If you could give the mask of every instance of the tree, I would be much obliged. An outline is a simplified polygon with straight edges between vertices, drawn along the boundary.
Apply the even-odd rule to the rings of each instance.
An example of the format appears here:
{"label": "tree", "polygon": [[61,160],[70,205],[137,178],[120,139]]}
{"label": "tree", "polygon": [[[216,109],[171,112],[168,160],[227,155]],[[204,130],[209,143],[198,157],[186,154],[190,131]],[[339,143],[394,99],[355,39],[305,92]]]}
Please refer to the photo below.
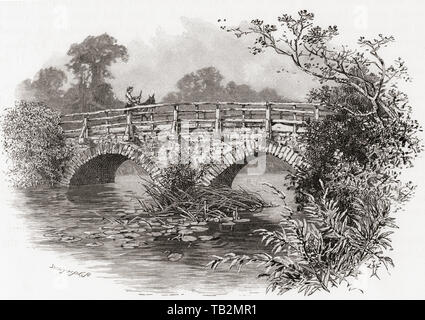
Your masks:
{"label": "tree", "polygon": [[32,101],[43,102],[48,105],[53,109],[60,111],[62,106],[62,99],[64,95],[63,87],[67,79],[65,72],[54,67],[47,67],[49,68],[44,68],[37,72],[32,82],[29,78],[25,80],[20,84],[19,84],[16,91],[18,99]]}
{"label": "tree", "polygon": [[224,99],[229,101],[252,102],[257,101],[257,92],[254,90],[249,86],[245,84],[237,85],[234,81],[230,81],[226,86],[224,90],[224,94],[225,98]]}
{"label": "tree", "polygon": [[17,99],[30,101],[31,100],[35,100],[34,95],[35,97],[35,91],[33,87],[32,86],[32,81],[31,79],[27,79],[18,84],[15,90],[15,95]]}
{"label": "tree", "polygon": [[221,74],[220,71],[213,67],[206,67],[185,75],[177,82],[178,91],[169,93],[163,98],[163,102],[201,101],[233,101],[246,102],[269,101],[273,101],[278,102],[285,101],[284,97],[279,96],[275,90],[270,88],[265,88],[259,93],[248,85],[244,84],[238,84],[233,81],[228,82],[225,86],[222,83],[224,78]]}
{"label": "tree", "polygon": [[81,77],[77,78],[82,82],[88,83],[89,87],[93,88],[104,83],[106,79],[112,79],[113,76],[108,68],[119,59],[125,62],[128,62],[128,55],[126,47],[122,45],[118,45],[116,39],[105,33],[98,36],[89,36],[81,43],[73,43],[67,53],[72,58],[66,67],[75,74]]}
{"label": "tree", "polygon": [[93,88],[93,99],[102,106],[114,105],[116,102],[116,98],[113,92],[112,87],[109,83],[102,83]]}
{"label": "tree", "polygon": [[103,107],[105,103],[110,103],[116,100],[111,98],[113,97],[112,87],[105,80],[114,78],[109,69],[111,65],[119,60],[126,62],[128,61],[128,53],[125,46],[117,44],[117,40],[109,35],[105,33],[98,36],[88,36],[83,42],[72,44],[67,54],[71,56],[71,60],[66,66],[74,75],[78,82],[74,87],[78,89],[73,91],[70,100],[83,108],[90,108],[98,109]]}
{"label": "tree", "polygon": [[223,90],[221,82],[224,78],[216,68],[212,67],[206,67],[190,73],[183,76],[177,83],[178,92],[172,92],[165,96],[163,100],[167,102],[176,101],[202,101],[200,100],[213,101],[218,100],[223,94]]}
{"label": "tree", "polygon": [[[302,203],[306,200],[303,195],[307,193],[317,196],[322,190],[321,183],[325,184],[329,190],[329,195],[338,199],[341,209],[351,212],[356,198],[362,198],[366,189],[369,194],[374,194],[373,186],[376,182],[382,187],[386,186],[394,194],[405,191],[399,177],[403,168],[413,166],[414,159],[422,150],[422,146],[417,134],[421,129],[417,121],[411,118],[410,113],[405,113],[395,121],[384,120],[384,124],[376,122],[373,113],[366,117],[355,115],[344,109],[339,112],[329,116],[319,122],[313,122],[308,125],[304,138],[305,149],[304,158],[310,164],[308,168],[301,169],[295,177],[293,182]],[[331,104],[338,101],[344,101],[351,106],[351,110],[356,109],[362,112],[367,104],[367,99],[349,86],[342,86],[331,89],[325,86],[320,89],[311,91],[311,97],[320,101]],[[394,205],[399,200],[397,196],[392,199]]]}
{"label": "tree", "polygon": [[280,102],[290,102],[289,99],[286,99],[278,94],[275,89],[269,88],[265,88],[258,92],[258,100],[261,101]]}
{"label": "tree", "polygon": [[20,187],[32,187],[38,185],[52,185],[59,181],[66,162],[70,157],[72,153],[72,149],[66,145],[62,129],[60,125],[60,117],[58,113],[50,109],[43,103],[22,101],[16,103],[16,107],[8,109],[2,121],[2,141],[4,149],[9,159],[12,161],[9,176],[12,180],[13,184]]}
{"label": "tree", "polygon": [[341,103],[333,107],[347,110],[352,113],[361,116],[367,116],[373,113],[378,120],[385,118],[397,118],[400,112],[405,112],[406,96],[398,90],[396,81],[400,79],[409,80],[405,64],[400,57],[391,65],[386,64],[380,54],[379,50],[394,41],[394,37],[380,34],[377,38],[370,40],[360,37],[358,43],[363,50],[361,51],[350,49],[346,46],[342,46],[338,49],[332,44],[332,40],[338,35],[338,29],[335,25],[324,28],[314,25],[314,14],[302,9],[295,18],[287,14],[282,14],[278,19],[279,26],[272,24],[265,24],[263,20],[257,19],[252,20],[250,26],[246,28],[238,27],[220,27],[228,32],[232,32],[238,37],[252,35],[256,37],[254,44],[249,48],[254,55],[261,53],[266,49],[271,49],[278,54],[287,57],[301,70],[323,82],[328,82],[348,86],[367,99],[368,104],[364,106],[364,112],[351,108],[352,106],[346,103]]}
{"label": "tree", "polygon": [[279,55],[287,57],[301,70],[319,79],[323,86],[310,92],[309,99],[330,108],[334,113],[322,120],[308,123],[305,134],[300,140],[306,166],[298,168],[295,174],[291,177],[292,185],[297,191],[298,212],[286,207],[287,218],[280,222],[281,231],[258,230],[266,246],[270,246],[272,252],[263,253],[252,257],[230,253],[211,262],[212,269],[225,262],[237,267],[254,262],[264,266],[269,282],[269,287],[282,293],[295,288],[308,295],[320,290],[327,290],[344,282],[350,286],[350,279],[357,276],[360,265],[367,266],[375,277],[379,268],[393,266],[393,261],[385,253],[391,249],[391,229],[396,227],[393,215],[412,195],[414,187],[410,182],[404,183],[399,179],[402,169],[413,165],[414,158],[424,149],[417,134],[421,129],[417,121],[412,119],[408,96],[398,90],[398,81],[409,80],[406,67],[400,58],[390,67],[380,56],[379,50],[395,39],[381,35],[371,41],[361,37],[358,42],[363,51],[349,49],[344,45],[338,51],[330,42],[338,33],[337,26],[332,26],[324,29],[313,24],[314,15],[303,10],[295,17],[285,14],[278,18],[280,28],[255,18],[247,29],[221,27],[239,37],[253,34],[257,37],[250,50],[255,55],[270,47]]}

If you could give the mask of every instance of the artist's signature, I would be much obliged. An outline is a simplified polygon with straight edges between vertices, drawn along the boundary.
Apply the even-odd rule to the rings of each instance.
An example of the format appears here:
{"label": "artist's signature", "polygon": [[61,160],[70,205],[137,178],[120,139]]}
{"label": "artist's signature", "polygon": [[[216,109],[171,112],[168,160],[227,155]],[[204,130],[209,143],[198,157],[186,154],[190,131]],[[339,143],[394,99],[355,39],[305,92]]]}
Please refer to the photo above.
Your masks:
{"label": "artist's signature", "polygon": [[74,276],[74,275],[82,278],[87,277],[88,277],[92,274],[89,272],[82,272],[78,271],[70,270],[60,267],[57,266],[53,264],[51,264],[49,268],[57,271],[61,274],[64,274],[70,276]]}

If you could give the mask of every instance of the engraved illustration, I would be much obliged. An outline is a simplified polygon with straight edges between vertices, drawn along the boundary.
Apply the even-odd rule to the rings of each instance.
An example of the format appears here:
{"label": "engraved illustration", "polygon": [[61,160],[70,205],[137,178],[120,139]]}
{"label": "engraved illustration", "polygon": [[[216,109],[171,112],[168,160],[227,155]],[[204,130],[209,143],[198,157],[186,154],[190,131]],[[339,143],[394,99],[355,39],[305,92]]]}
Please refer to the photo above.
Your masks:
{"label": "engraved illustration", "polygon": [[[1,138],[8,183],[12,191],[7,203],[29,235],[25,242],[41,255],[47,254],[55,260],[44,262],[49,273],[75,281],[110,281],[122,291],[142,296],[168,296],[181,295],[218,296],[235,293],[243,296],[296,294],[302,297],[341,290],[367,293],[367,288],[358,284],[360,276],[371,281],[391,281],[391,276],[378,280],[397,266],[392,259],[392,240],[398,226],[397,218],[414,196],[416,185],[403,175],[406,169],[415,167],[416,158],[423,151],[421,127],[412,110],[418,107],[410,103],[405,88],[415,84],[402,57],[387,55],[387,47],[397,46],[398,40],[384,28],[372,36],[360,26],[354,39],[344,34],[345,25],[333,25],[334,10],[324,20],[313,10],[300,8],[293,10],[276,1],[266,17],[223,10],[213,21],[179,15],[183,30],[171,34],[161,29],[162,21],[149,20],[157,30],[150,41],[140,35],[143,30],[128,30],[121,40],[119,21],[137,18],[137,12],[144,12],[155,4],[134,4],[134,13],[120,13],[118,3],[99,2],[97,9],[80,4],[59,6],[54,15],[58,30],[64,30],[61,43],[48,61],[36,62],[31,68],[37,71],[13,84],[15,104],[6,105],[1,117]],[[86,12],[100,11],[96,28],[71,32],[71,7]],[[101,24],[112,8],[116,9],[116,24]],[[14,8],[5,4],[5,12]],[[131,25],[145,22],[134,20]]]}

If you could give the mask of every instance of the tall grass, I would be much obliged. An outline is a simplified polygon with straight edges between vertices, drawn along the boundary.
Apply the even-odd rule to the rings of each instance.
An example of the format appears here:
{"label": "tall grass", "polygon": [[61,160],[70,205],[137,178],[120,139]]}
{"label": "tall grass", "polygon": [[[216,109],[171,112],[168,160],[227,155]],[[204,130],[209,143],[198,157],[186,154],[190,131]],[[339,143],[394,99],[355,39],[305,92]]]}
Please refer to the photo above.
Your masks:
{"label": "tall grass", "polygon": [[238,212],[245,211],[257,211],[266,206],[270,206],[258,194],[249,192],[241,188],[235,190],[226,186],[205,186],[199,183],[199,179],[203,173],[206,167],[194,168],[189,164],[178,163],[170,166],[162,172],[158,180],[160,183],[149,181],[144,178],[143,183],[147,193],[152,201],[149,203],[139,201],[145,210],[159,216],[180,215],[194,221],[205,221],[232,216],[238,216]]}

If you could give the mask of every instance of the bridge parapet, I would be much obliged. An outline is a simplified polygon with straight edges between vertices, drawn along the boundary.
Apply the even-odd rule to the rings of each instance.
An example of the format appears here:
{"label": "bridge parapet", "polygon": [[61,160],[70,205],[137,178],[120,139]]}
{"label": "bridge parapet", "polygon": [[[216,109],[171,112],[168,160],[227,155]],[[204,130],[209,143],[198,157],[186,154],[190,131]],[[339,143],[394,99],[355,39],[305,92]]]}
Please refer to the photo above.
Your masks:
{"label": "bridge parapet", "polygon": [[124,141],[144,140],[145,138],[154,136],[161,132],[180,133],[185,130],[189,132],[196,130],[201,130],[205,132],[213,132],[219,135],[228,129],[243,128],[258,129],[264,131],[268,138],[301,131],[308,118],[317,120],[326,113],[319,104],[305,103],[243,102],[195,102],[191,103],[183,102],[176,104],[165,103],[167,104],[140,105],[128,108],[103,110],[86,113],[75,113],[62,116],[61,124],[67,138],[78,139],[79,143],[85,143],[89,140],[95,141],[101,137],[111,136]]}
{"label": "bridge parapet", "polygon": [[78,145],[78,151],[71,163],[63,184],[84,184],[93,181],[100,183],[113,181],[116,170],[123,161],[131,159],[144,168],[152,176],[157,174],[171,163],[178,161],[190,161],[193,165],[208,164],[212,167],[202,179],[204,184],[214,183],[217,177],[229,184],[238,170],[245,165],[248,159],[261,153],[270,154],[279,158],[294,167],[302,164],[302,158],[296,142],[298,134],[303,132],[306,121],[319,119],[328,113],[318,105],[306,103],[279,103],[197,102],[195,103],[159,104],[72,114],[63,116],[61,125],[67,138]]}

